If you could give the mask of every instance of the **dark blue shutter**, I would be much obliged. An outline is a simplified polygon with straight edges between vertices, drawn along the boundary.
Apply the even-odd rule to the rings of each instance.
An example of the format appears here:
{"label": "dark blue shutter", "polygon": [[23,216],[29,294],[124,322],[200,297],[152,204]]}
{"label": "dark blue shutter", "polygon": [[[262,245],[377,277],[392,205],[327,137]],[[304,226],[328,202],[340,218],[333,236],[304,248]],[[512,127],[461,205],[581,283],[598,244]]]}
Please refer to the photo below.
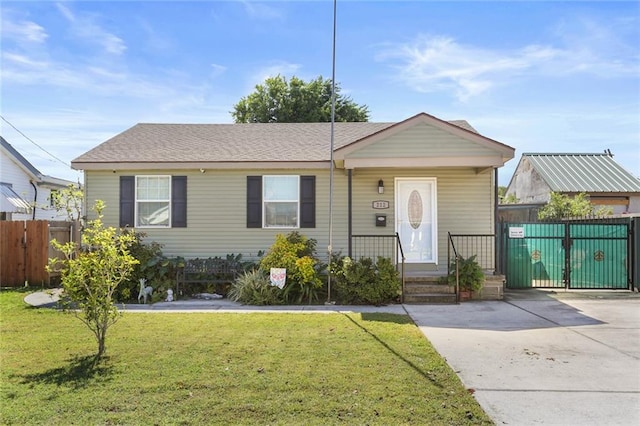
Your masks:
{"label": "dark blue shutter", "polygon": [[316,190],[315,186],[316,180],[316,176],[300,176],[300,228],[315,228],[316,208],[315,206],[316,202],[316,198],[315,194]]}
{"label": "dark blue shutter", "polygon": [[120,212],[119,223],[121,228],[128,227],[134,227],[135,213],[135,176],[120,176]]}
{"label": "dark blue shutter", "polygon": [[172,198],[171,215],[172,220],[171,227],[187,227],[187,176],[172,176]]}
{"label": "dark blue shutter", "polygon": [[246,224],[247,228],[262,228],[262,176],[247,176],[247,209]]}

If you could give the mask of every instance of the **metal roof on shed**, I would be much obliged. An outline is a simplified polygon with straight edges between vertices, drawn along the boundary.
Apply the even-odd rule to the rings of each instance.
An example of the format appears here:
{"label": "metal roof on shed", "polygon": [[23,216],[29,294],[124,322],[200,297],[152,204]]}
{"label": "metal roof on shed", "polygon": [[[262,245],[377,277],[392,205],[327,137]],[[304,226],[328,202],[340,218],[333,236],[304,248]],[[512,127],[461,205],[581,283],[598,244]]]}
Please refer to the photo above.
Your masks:
{"label": "metal roof on shed", "polygon": [[640,180],[614,161],[613,157],[607,154],[592,153],[588,154],[565,153],[523,153],[522,158],[527,159],[535,170],[544,180],[553,192],[640,192]]}

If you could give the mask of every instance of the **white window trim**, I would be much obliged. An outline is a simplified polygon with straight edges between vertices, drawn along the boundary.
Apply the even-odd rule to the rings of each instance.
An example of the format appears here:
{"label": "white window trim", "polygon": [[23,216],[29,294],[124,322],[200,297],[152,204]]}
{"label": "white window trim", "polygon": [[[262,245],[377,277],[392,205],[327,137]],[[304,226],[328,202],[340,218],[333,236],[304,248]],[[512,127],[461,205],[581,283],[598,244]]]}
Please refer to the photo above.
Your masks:
{"label": "white window trim", "polygon": [[[134,188],[134,221],[136,225],[135,228],[145,229],[162,229],[171,228],[171,223],[172,213],[171,209],[172,191],[172,175],[135,175]],[[138,225],[139,219],[138,205],[140,201],[138,199],[138,178],[169,178],[169,196],[167,201],[168,205],[168,221],[167,225]],[[162,202],[166,200],[155,200],[153,201]]]}
{"label": "white window trim", "polygon": [[[262,175],[262,192],[261,197],[262,219],[262,229],[300,229],[300,175]],[[266,202],[264,194],[266,187],[265,182],[266,178],[279,178],[281,177],[288,177],[286,178],[295,177],[297,180],[297,198],[294,200],[279,200],[275,202],[296,202],[297,206],[296,217],[297,222],[295,226],[267,226],[266,221],[266,211],[265,206]],[[267,201],[269,202],[273,202],[275,201]]]}

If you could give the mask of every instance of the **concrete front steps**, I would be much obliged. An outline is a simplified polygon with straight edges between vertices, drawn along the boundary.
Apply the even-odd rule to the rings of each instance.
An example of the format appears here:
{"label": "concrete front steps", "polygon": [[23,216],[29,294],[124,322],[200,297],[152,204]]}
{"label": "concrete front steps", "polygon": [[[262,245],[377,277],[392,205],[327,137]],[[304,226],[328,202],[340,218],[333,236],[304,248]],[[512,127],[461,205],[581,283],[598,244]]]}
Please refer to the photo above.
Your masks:
{"label": "concrete front steps", "polygon": [[404,303],[409,304],[456,304],[455,288],[445,283],[441,283],[447,276],[430,275],[432,276],[405,276],[404,299]]}
{"label": "concrete front steps", "polygon": [[[439,275],[419,276],[405,276],[404,304],[455,304],[456,300],[455,287],[442,283],[445,279],[445,275]],[[473,293],[471,298],[474,300],[502,300],[504,296],[504,276],[487,273],[483,287],[480,292]]]}

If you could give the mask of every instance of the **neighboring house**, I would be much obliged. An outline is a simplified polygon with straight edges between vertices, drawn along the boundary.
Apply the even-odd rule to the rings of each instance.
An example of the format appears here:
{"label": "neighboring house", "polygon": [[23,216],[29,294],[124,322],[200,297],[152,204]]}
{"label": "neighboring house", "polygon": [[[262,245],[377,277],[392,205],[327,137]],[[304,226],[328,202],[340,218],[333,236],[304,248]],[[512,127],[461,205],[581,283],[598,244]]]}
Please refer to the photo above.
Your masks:
{"label": "neighboring house", "polygon": [[16,149],[0,136],[0,220],[68,220],[67,213],[57,211],[51,207],[51,192],[65,188],[74,182],[44,175],[19,153]]}
{"label": "neighboring house", "polygon": [[[250,257],[272,246],[276,235],[297,231],[317,241],[318,254],[326,259],[330,240],[333,253],[349,254],[353,234],[399,235],[409,269],[447,271],[447,232],[466,234],[493,234],[497,207],[497,169],[514,156],[515,149],[479,134],[465,121],[446,122],[423,112],[399,123],[336,123],[331,154],[331,123],[207,124],[137,124],[73,160],[72,167],[84,171],[86,201],[88,205],[99,199],[105,202],[104,221],[109,226],[129,226],[148,235],[144,240],[160,242],[166,255],[190,258],[242,254]],[[330,204],[330,188],[334,195]],[[331,156],[335,166],[332,173]]]}
{"label": "neighboring house", "polygon": [[598,154],[576,153],[524,153],[511,179],[506,191],[506,196],[513,195],[518,199],[518,203],[531,205],[529,207],[540,207],[549,201],[551,192],[572,196],[583,192],[589,195],[591,202],[597,206],[611,207],[614,214],[640,213],[640,179],[634,176],[614,161],[613,156],[609,153]]}

